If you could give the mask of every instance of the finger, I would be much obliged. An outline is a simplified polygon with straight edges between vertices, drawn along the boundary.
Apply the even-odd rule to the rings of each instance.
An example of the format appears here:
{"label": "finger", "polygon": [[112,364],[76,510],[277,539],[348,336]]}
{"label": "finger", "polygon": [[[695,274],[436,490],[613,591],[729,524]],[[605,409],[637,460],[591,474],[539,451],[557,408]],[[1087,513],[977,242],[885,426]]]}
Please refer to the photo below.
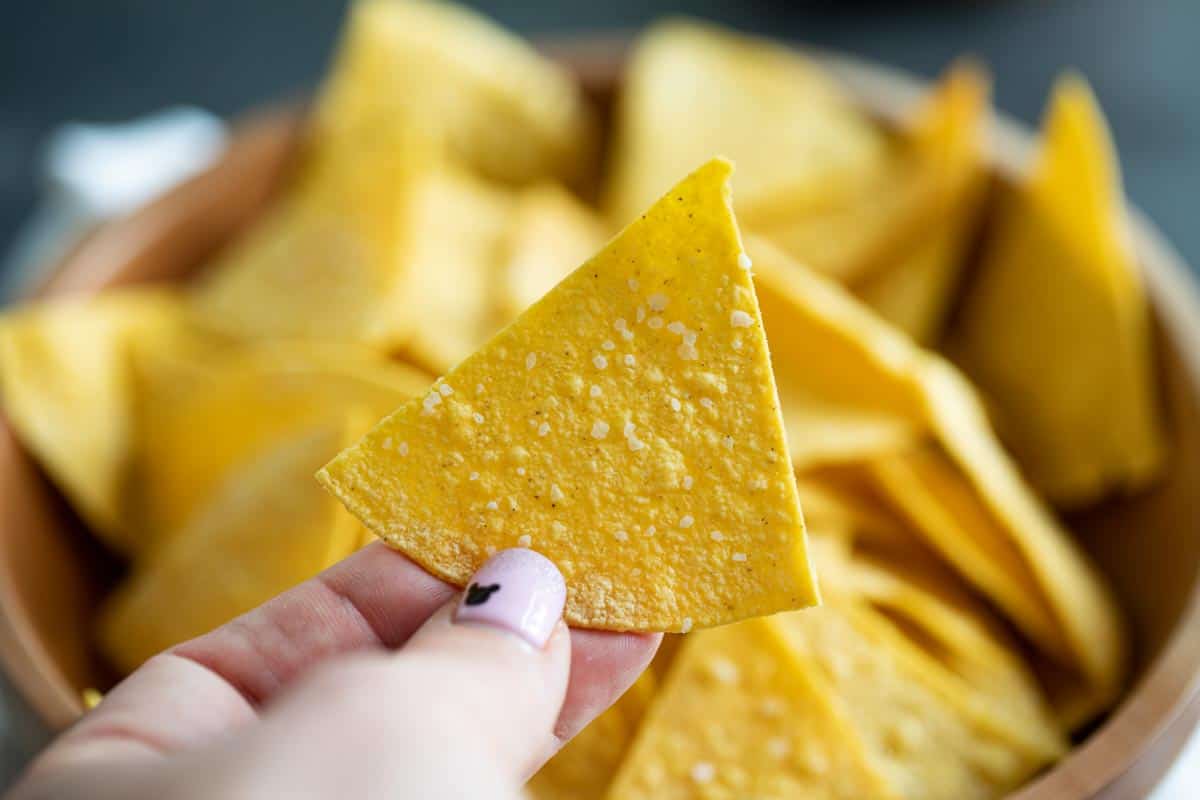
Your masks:
{"label": "finger", "polygon": [[573,737],[624,693],[650,664],[662,640],[662,634],[635,634],[576,629],[571,629],[572,651],[571,673],[566,698],[554,731],[557,748]]}
{"label": "finger", "polygon": [[[320,669],[271,706],[236,758],[245,765],[246,788],[261,796],[322,796],[321,792],[428,798],[513,795],[544,758],[566,692],[570,659],[570,637],[561,619],[566,592],[562,576],[548,559],[526,548],[498,552],[478,572],[460,599],[441,608],[395,655],[351,658]],[[289,770],[262,770],[261,764],[288,763]]]}
{"label": "finger", "polygon": [[497,552],[474,576],[459,601],[431,618],[412,638],[399,657],[408,667],[428,675],[435,693],[455,701],[447,706],[446,728],[478,741],[473,746],[499,754],[500,764],[513,771],[507,777],[521,783],[552,751],[554,729],[566,695],[571,661],[571,641],[562,619],[567,587],[555,564],[531,549],[518,548]]}
{"label": "finger", "polygon": [[299,673],[336,654],[370,648],[395,648],[405,643],[430,615],[455,595],[455,588],[436,578],[398,552],[377,541],[319,575],[208,634],[174,648],[172,653],[206,666],[239,690],[252,705],[262,705]]}
{"label": "finger", "polygon": [[41,756],[35,768],[65,760],[144,757],[199,746],[256,718],[258,708],[296,675],[331,656],[349,651],[398,648],[439,607],[455,594],[454,588],[435,578],[397,552],[378,542],[361,550],[330,569],[215,630],[153,658],[107,694],[103,702]]}

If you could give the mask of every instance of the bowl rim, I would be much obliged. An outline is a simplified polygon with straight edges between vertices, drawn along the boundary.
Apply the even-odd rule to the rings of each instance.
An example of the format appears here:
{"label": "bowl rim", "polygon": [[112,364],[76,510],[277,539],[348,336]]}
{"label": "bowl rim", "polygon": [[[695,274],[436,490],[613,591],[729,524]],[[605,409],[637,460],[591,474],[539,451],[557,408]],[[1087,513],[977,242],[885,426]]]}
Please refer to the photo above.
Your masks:
{"label": "bowl rim", "polygon": [[[1015,800],[1097,796],[1121,783],[1122,797],[1135,786],[1146,792],[1164,775],[1200,718],[1200,577],[1189,591],[1185,606],[1160,651],[1108,718],[1061,761],[1010,796]],[[295,108],[255,115],[245,124],[236,125],[225,152],[206,171],[182,182],[127,216],[102,224],[44,274],[45,281],[34,285],[32,297],[98,289],[120,275],[120,262],[100,271],[101,282],[57,286],[54,277],[103,266],[107,256],[121,254],[120,241],[130,253],[149,238],[137,233],[140,226],[166,227],[182,213],[194,213],[197,204],[184,202],[202,192],[218,171],[228,168],[253,135],[284,136],[283,129],[294,127]],[[1200,289],[1184,259],[1149,218],[1128,203],[1129,230],[1152,305],[1170,340],[1186,344],[1176,349],[1191,395],[1200,398]],[[0,666],[18,694],[52,731],[66,727],[81,712],[82,702],[47,677],[48,655],[30,626],[10,586],[0,586]],[[852,55],[780,39],[786,45],[815,58],[834,75],[866,109],[885,120],[897,120],[931,89],[931,81],[898,68]],[[586,87],[610,85],[622,66],[633,34],[627,30],[547,37],[536,41],[540,50],[575,70]],[[1025,171],[1037,147],[1031,128],[994,109],[986,129],[988,166],[1003,175],[1018,176]],[[1157,749],[1155,764],[1143,770],[1143,757]]]}

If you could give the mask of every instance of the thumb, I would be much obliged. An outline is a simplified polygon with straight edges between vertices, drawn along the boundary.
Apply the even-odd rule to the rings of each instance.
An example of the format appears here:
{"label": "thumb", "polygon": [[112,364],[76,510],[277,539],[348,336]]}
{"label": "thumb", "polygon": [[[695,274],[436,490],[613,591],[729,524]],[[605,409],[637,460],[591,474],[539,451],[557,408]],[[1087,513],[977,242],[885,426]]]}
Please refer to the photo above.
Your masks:
{"label": "thumb", "polygon": [[514,769],[517,778],[524,781],[558,746],[553,730],[566,694],[571,656],[570,636],[561,618],[566,596],[564,579],[551,561],[531,549],[517,548],[498,552],[475,574],[460,597],[437,612],[416,632],[397,658],[426,675],[430,685],[450,702],[457,735],[477,738]]}
{"label": "thumb", "polygon": [[[347,793],[357,796],[441,798],[516,796],[521,785],[553,752],[558,743],[553,730],[566,694],[571,652],[570,635],[561,618],[566,593],[563,578],[551,561],[529,549],[513,549],[498,552],[477,572],[463,592],[430,617],[398,652],[355,655],[322,665],[271,706],[247,739],[225,749],[223,757],[235,762],[230,776],[236,788],[252,784],[261,796],[321,797]],[[270,763],[288,763],[286,771],[263,770]]]}

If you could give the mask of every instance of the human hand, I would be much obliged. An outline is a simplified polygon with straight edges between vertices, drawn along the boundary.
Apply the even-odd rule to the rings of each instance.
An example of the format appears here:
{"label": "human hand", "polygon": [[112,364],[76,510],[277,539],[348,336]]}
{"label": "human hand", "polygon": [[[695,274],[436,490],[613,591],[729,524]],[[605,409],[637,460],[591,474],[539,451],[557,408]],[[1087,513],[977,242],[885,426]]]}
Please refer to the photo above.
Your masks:
{"label": "human hand", "polygon": [[110,692],[101,704],[44,751],[13,791],[11,800],[95,798],[367,798],[515,798],[529,775],[631,684],[654,654],[661,636],[568,630],[561,619],[565,591],[561,576],[549,561],[529,550],[504,550],[486,563],[463,594],[378,542],[305,583],[216,630],[154,657]]}

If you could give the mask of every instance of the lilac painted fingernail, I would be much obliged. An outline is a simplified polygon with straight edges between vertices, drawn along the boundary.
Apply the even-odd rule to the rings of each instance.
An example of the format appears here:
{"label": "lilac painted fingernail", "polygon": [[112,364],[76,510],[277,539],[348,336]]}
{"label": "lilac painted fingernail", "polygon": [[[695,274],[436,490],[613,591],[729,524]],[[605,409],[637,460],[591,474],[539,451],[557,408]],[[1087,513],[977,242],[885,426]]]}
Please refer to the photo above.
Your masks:
{"label": "lilac painted fingernail", "polygon": [[494,626],[516,634],[538,649],[544,647],[562,614],[566,593],[563,577],[551,561],[531,549],[515,548],[497,552],[475,573],[463,594],[454,616],[455,623],[468,622]]}

